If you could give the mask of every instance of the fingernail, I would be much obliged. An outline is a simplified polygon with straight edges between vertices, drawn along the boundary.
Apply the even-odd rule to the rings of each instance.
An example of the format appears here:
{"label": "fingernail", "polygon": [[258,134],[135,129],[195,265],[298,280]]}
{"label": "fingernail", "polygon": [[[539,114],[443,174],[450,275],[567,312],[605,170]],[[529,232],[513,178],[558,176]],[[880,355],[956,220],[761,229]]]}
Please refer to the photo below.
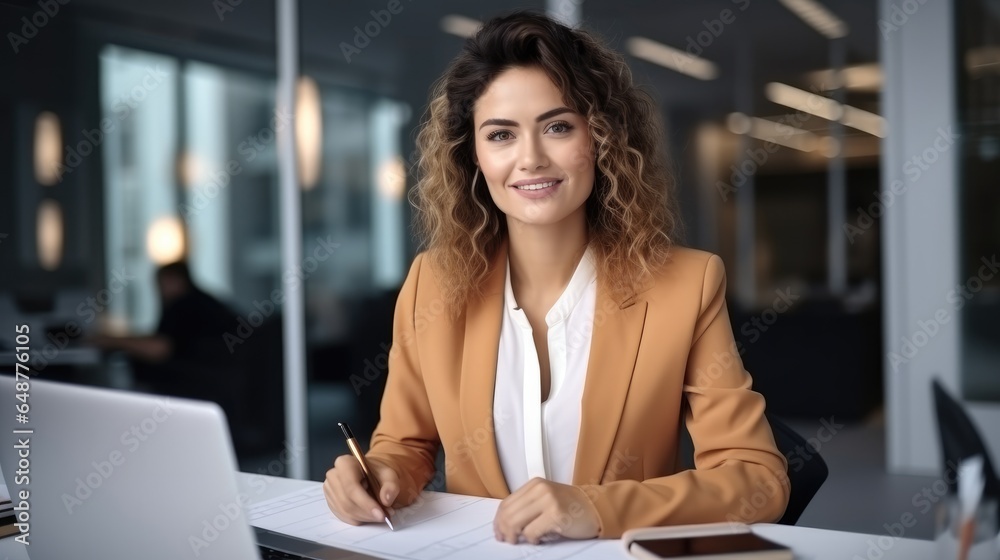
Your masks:
{"label": "fingernail", "polygon": [[372,512],[373,518],[373,519],[377,521],[381,521],[384,520],[384,515],[382,511],[377,508],[373,508]]}

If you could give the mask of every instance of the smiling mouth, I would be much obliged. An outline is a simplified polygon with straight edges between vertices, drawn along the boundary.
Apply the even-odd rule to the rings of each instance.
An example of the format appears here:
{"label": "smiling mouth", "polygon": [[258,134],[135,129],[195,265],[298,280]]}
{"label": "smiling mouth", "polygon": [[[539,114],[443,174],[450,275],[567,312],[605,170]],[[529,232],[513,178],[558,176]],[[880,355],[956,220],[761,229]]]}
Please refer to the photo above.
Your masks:
{"label": "smiling mouth", "polygon": [[541,190],[555,185],[562,182],[561,180],[552,181],[543,183],[529,184],[531,185],[514,186],[519,190],[530,191]]}

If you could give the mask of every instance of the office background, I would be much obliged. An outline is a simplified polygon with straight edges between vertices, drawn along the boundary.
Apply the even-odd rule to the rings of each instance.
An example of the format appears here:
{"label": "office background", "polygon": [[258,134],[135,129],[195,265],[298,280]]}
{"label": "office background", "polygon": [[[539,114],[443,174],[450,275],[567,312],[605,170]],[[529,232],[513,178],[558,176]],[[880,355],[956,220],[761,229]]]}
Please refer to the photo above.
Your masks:
{"label": "office background", "polygon": [[[135,387],[131,365],[118,354],[100,352],[85,342],[93,332],[152,332],[160,313],[154,274],[159,265],[185,257],[197,284],[234,310],[233,330],[223,340],[242,411],[233,427],[242,468],[320,479],[334,456],[344,451],[335,422],[349,419],[358,434],[371,433],[385,375],[393,301],[418,244],[412,236],[407,192],[413,185],[414,139],[429,89],[479,21],[516,8],[542,9],[596,33],[625,55],[635,77],[660,103],[685,226],[685,244],[720,254],[728,267],[730,315],[745,363],[772,411],[792,421],[831,464],[831,477],[800,523],[876,533],[907,511],[922,511],[916,497],[941,477],[929,387],[935,375],[964,400],[996,454],[1000,447],[1000,377],[997,373],[1000,219],[1000,3],[994,0],[850,0],[815,2],[788,0],[567,0],[516,2],[378,0],[352,3],[300,0],[293,21],[279,17],[280,1],[194,0],[137,3],[120,0],[0,0],[0,61],[0,325],[33,324],[39,377],[123,388]],[[287,412],[284,373],[290,349],[281,341],[289,322],[301,327],[302,381]],[[286,187],[294,167],[296,254],[289,256]],[[289,52],[299,71],[283,81],[278,52]],[[281,110],[281,86],[294,94],[295,111]],[[280,147],[295,121],[295,156]],[[0,339],[0,355],[11,356],[13,333]],[[854,504],[875,496],[881,505],[859,512]],[[301,440],[291,436],[286,416],[302,424]],[[930,516],[911,536],[931,536]]]}

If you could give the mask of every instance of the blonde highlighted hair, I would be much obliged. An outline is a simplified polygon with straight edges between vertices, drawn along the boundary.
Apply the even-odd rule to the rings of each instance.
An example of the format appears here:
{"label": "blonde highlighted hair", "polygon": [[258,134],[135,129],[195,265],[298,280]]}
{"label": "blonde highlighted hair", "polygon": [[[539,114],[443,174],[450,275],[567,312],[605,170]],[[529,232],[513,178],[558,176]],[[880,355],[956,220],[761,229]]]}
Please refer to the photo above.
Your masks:
{"label": "blonde highlighted hair", "polygon": [[490,20],[470,39],[433,88],[429,106],[417,138],[419,180],[410,197],[415,209],[415,226],[435,268],[445,300],[456,312],[481,293],[481,286],[507,234],[505,215],[494,205],[484,179],[477,176],[474,152],[473,110],[479,97],[496,76],[513,67],[536,67],[542,69],[562,93],[568,106],[588,119],[595,159],[595,185],[586,205],[589,242],[595,253],[599,283],[622,301],[638,293],[654,271],[665,260],[679,226],[665,154],[659,114],[651,97],[636,87],[624,59],[585,31],[571,29],[541,14],[522,11]]}

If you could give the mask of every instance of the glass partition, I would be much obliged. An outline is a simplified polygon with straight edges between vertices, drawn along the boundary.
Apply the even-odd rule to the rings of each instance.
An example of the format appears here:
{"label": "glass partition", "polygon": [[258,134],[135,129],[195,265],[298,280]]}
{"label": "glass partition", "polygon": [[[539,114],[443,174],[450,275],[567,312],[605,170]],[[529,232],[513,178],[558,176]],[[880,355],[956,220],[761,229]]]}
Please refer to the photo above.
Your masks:
{"label": "glass partition", "polygon": [[997,188],[997,178],[1000,174],[1000,5],[980,0],[957,0],[956,5],[957,44],[956,55],[958,105],[957,112],[960,153],[958,172],[960,184],[961,240],[958,285],[945,297],[962,316],[962,388],[965,399],[977,401],[1000,401],[1000,271],[1000,192]]}
{"label": "glass partition", "polygon": [[[399,145],[411,112],[405,103],[307,78],[300,81],[299,116],[276,114],[274,77],[111,44],[101,51],[101,110],[118,131],[106,135],[104,157],[106,275],[125,274],[135,278],[106,308],[105,326],[124,333],[150,333],[156,329],[162,312],[154,276],[159,265],[186,258],[195,284],[227,305],[234,316],[231,330],[212,343],[224,347],[239,374],[245,399],[244,422],[233,424],[238,447],[264,452],[280,450],[284,438],[281,318],[285,298],[305,297],[310,420],[315,451],[312,475],[322,475],[341,442],[326,432],[340,420],[352,421],[365,439],[374,426],[382,387],[395,298],[407,268],[406,170]],[[303,253],[297,267],[283,271],[280,256],[277,135],[287,132],[291,120],[298,117],[303,205]],[[133,381],[127,364],[117,363],[114,383],[129,388]]]}

